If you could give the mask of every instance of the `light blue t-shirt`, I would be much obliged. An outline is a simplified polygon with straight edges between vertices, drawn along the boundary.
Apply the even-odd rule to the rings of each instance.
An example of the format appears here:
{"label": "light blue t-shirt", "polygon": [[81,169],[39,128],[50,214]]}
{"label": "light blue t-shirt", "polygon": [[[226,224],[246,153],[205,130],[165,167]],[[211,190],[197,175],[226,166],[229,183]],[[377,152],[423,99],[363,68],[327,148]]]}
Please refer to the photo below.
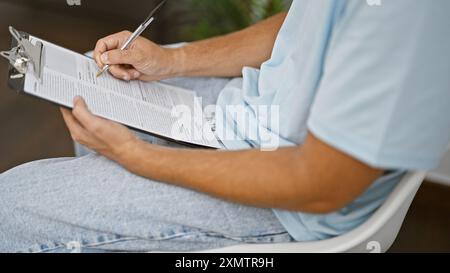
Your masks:
{"label": "light blue t-shirt", "polygon": [[[271,59],[263,64],[260,70],[249,68],[243,69],[243,78],[235,80],[221,92],[217,107],[223,111],[217,117],[217,133],[228,149],[246,149],[254,147],[269,147],[274,144],[273,139],[279,137],[279,146],[301,145],[308,132],[334,147],[371,166],[393,171],[379,179],[361,196],[345,208],[334,213],[323,215],[274,210],[280,221],[294,238],[299,241],[323,239],[342,234],[361,224],[380,206],[401,178],[406,170],[429,169],[437,165],[447,149],[450,139],[450,0],[419,1],[409,0],[382,0],[380,5],[368,5],[375,1],[355,0],[294,0],[286,20],[277,38]],[[246,122],[242,122],[226,108],[231,105],[240,106],[246,113]],[[278,106],[277,110],[261,111],[259,106]],[[234,135],[234,140],[230,139],[230,130]]]}

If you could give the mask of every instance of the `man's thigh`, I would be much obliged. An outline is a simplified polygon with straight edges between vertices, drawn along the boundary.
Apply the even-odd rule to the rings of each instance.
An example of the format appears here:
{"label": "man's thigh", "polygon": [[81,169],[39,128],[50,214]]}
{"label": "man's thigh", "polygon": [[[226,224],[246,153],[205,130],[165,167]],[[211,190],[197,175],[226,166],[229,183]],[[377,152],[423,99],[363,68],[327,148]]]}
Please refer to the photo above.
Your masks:
{"label": "man's thigh", "polygon": [[38,161],[20,166],[0,175],[0,251],[63,251],[74,242],[85,250],[147,251],[158,250],[191,250],[212,248],[241,243],[289,242],[291,238],[277,220],[272,211],[233,204],[189,190],[153,181],[134,175],[113,162],[95,154],[91,154],[83,157]]}

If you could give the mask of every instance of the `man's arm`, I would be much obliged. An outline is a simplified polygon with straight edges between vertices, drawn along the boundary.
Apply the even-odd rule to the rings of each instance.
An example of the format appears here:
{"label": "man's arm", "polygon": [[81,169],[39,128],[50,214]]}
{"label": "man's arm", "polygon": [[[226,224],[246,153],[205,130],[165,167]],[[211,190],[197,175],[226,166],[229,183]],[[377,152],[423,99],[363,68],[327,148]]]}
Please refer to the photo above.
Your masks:
{"label": "man's arm", "polygon": [[315,213],[327,213],[341,208],[355,199],[362,193],[381,175],[382,171],[370,167],[319,140],[310,134],[303,145],[297,147],[285,148],[270,152],[263,152],[258,150],[236,151],[219,151],[174,149],[156,146],[140,140],[130,131],[122,125],[94,116],[88,110],[83,100],[77,98],[73,112],[62,110],[67,125],[74,140],[117,162],[132,172],[144,177],[189,188],[230,201],[261,207],[274,208]]}
{"label": "man's arm", "polygon": [[381,175],[382,171],[371,168],[320,141],[312,135],[309,135],[304,145],[293,148],[283,148],[273,152],[264,152],[256,150],[229,152],[220,152],[200,150],[189,150],[171,149],[140,143],[119,162],[129,170],[139,175],[152,179],[171,183],[180,186],[189,188],[234,202],[260,207],[282,209],[315,213],[328,213],[340,209],[358,197]]}
{"label": "man's arm", "polygon": [[118,49],[132,33],[126,31],[111,35],[98,41],[94,51],[94,58],[99,66],[103,67],[106,63],[111,65],[110,71],[115,77],[126,80],[138,79],[148,81],[159,80],[177,76],[212,76],[223,77],[240,76],[243,66],[260,67],[263,62],[269,59],[278,33],[286,17],[286,13],[281,13],[248,28],[227,35],[191,43],[181,48],[164,48],[140,36],[127,50],[122,51]]}
{"label": "man's arm", "polygon": [[287,13],[281,13],[268,19],[243,30],[222,36],[192,43],[179,49],[181,63],[179,76],[208,76],[231,77],[240,75],[244,66],[259,68],[261,64],[270,58],[276,38],[283,23],[286,17]]}

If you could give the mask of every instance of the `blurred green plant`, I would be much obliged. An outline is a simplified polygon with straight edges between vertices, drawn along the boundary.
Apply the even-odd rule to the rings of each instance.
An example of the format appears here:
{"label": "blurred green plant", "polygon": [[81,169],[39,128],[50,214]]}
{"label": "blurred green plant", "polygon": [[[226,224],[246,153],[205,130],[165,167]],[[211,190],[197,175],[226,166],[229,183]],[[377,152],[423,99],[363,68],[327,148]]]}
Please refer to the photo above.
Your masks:
{"label": "blurred green plant", "polygon": [[287,9],[291,1],[281,0],[186,0],[182,3],[189,8],[188,15],[189,13],[192,19],[182,29],[181,35],[188,40],[198,40],[227,33],[244,28],[257,22]]}

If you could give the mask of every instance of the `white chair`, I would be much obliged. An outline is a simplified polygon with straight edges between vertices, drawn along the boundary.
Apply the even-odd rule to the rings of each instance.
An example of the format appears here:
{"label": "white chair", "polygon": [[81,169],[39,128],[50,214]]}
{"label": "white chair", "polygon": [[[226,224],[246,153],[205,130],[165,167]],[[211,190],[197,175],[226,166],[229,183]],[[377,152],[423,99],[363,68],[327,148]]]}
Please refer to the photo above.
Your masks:
{"label": "white chair", "polygon": [[425,177],[425,173],[421,172],[407,173],[391,194],[383,205],[363,224],[355,229],[341,236],[330,239],[313,242],[306,242],[275,244],[250,244],[233,246],[219,249],[204,251],[210,253],[293,253],[316,252],[369,252],[376,253],[385,252],[390,248],[398,234],[408,210],[417,192]]}
{"label": "white chair", "polygon": [[428,173],[426,177],[427,180],[443,184],[444,185],[450,186],[450,145],[447,152],[447,153],[444,157],[440,166],[436,169]]}

